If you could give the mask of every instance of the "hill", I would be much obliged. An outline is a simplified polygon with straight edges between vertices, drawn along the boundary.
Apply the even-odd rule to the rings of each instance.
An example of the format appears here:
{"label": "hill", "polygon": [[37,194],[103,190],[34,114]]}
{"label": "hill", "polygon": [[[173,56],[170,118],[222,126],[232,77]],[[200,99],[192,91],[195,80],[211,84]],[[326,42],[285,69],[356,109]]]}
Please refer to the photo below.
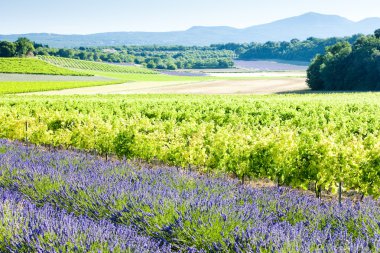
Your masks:
{"label": "hill", "polygon": [[86,35],[72,35],[50,34],[43,33],[39,34],[28,34],[0,35],[0,40],[5,40],[14,41],[19,37],[24,36],[32,40],[40,43],[47,44],[52,47],[102,46],[125,45],[146,45],[150,44],[171,45],[204,45],[233,42],[238,43],[252,42],[281,41],[286,41],[294,38],[303,39],[310,37],[326,38],[328,37],[347,36],[358,33],[369,34],[380,27],[380,18],[368,18],[358,22],[355,22],[336,15],[327,15],[311,12],[299,16],[283,19],[266,24],[252,26],[247,28],[241,29],[226,26],[210,27],[196,26],[185,31],[163,32],[124,32],[102,33]]}

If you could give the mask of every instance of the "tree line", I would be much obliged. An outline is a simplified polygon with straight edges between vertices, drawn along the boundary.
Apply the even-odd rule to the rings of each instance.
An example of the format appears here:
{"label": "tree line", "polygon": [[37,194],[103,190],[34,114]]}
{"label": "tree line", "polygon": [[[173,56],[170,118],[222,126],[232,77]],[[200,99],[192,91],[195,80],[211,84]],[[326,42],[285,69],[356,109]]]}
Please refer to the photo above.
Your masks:
{"label": "tree line", "polygon": [[330,47],[338,43],[353,44],[361,38],[367,37],[359,34],[348,37],[341,38],[335,37],[324,39],[320,39],[312,37],[302,41],[297,39],[279,42],[269,41],[265,43],[250,43],[240,44],[236,43],[218,44],[203,47],[197,46],[160,46],[156,45],[148,46],[90,47],[68,48],[50,48],[44,45],[34,43],[25,38],[20,38],[15,42],[10,42],[4,41],[0,42],[0,57],[7,57],[24,56],[29,54],[61,57],[91,61],[118,63],[129,63],[138,64],[148,68],[157,69],[169,69],[169,70],[182,69],[230,68],[234,66],[233,60],[238,59],[242,60],[273,59],[292,61],[301,61],[310,62],[318,54],[325,54],[325,47]]}
{"label": "tree line", "polygon": [[145,67],[155,69],[167,69],[171,70],[182,69],[195,69],[218,68],[229,68],[233,66],[234,53],[229,50],[219,50],[209,47],[164,46],[133,46],[111,47],[90,47],[68,48],[50,48],[47,46],[33,42],[26,38],[19,38],[16,42],[0,41],[0,57],[21,57],[39,55],[52,56],[91,61],[117,63],[131,63],[143,65]]}
{"label": "tree line", "polygon": [[317,90],[380,90],[380,28],[372,35],[362,36],[352,45],[346,41],[342,41],[332,46],[326,48],[326,52],[322,54],[318,54],[313,60],[307,71],[307,82],[310,88]]}
{"label": "tree line", "polygon": [[350,37],[342,37],[344,38],[334,37],[325,39],[321,39],[312,37],[302,41],[297,39],[293,39],[289,42],[285,41],[280,42],[270,41],[263,43],[255,43],[257,42],[243,44],[235,43],[219,44],[211,45],[211,47],[221,50],[230,50],[234,52],[238,59],[244,60],[267,59],[275,59],[293,61],[302,61],[309,62],[314,58],[316,54],[320,54],[324,53],[326,47],[336,44],[338,42],[343,41],[352,44],[363,35],[358,34]]}
{"label": "tree line", "polygon": [[208,47],[195,47],[173,46],[123,46],[121,47],[82,47],[70,49],[58,49],[43,47],[39,48],[35,51],[36,55],[45,55],[92,61],[96,61],[116,63],[131,63],[138,64],[151,69],[166,69],[170,70],[183,69],[227,68],[233,67],[234,52],[227,50],[218,50]]}

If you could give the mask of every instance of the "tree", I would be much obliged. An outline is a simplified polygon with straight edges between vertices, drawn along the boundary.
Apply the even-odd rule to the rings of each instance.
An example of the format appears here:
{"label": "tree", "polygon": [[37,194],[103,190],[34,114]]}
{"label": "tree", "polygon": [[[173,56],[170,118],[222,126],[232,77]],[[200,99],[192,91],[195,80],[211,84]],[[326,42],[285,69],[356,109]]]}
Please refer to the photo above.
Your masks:
{"label": "tree", "polygon": [[167,63],[167,69],[172,70],[176,70],[177,69],[177,65],[173,62],[171,62],[171,61]]}
{"label": "tree", "polygon": [[74,50],[70,49],[59,49],[58,53],[57,51],[58,56],[68,58],[73,58],[74,56]]}
{"label": "tree", "polygon": [[155,62],[151,60],[151,62],[150,60],[147,64],[147,68],[151,68],[152,69],[156,68],[156,66]]}
{"label": "tree", "polygon": [[310,66],[307,73],[308,77],[307,81],[309,86],[313,89],[318,90],[380,90],[380,29],[375,31],[375,36],[359,36],[354,44],[351,46],[349,42],[339,42],[333,46],[327,47],[325,54],[316,57]]}
{"label": "tree", "polygon": [[324,87],[324,82],[321,77],[321,64],[322,66],[324,60],[323,56],[319,55],[317,55],[313,60],[307,71],[307,83],[310,88],[314,90],[322,90],[326,87]]}
{"label": "tree", "polygon": [[5,41],[1,41],[0,44],[0,57],[14,57],[16,53],[16,47],[14,43]]}
{"label": "tree", "polygon": [[22,37],[15,42],[16,46],[16,52],[19,57],[25,56],[29,54],[35,50],[33,43],[33,42],[26,38]]}
{"label": "tree", "polygon": [[380,39],[380,29],[377,29],[374,33],[376,38],[379,39]]}
{"label": "tree", "polygon": [[353,88],[348,85],[345,81],[346,81],[345,75],[350,64],[348,64],[350,56],[352,52],[352,46],[347,42],[339,42],[333,46],[326,48],[326,53],[324,57],[324,68],[321,69],[321,76],[324,81],[324,89],[331,90],[352,90]]}

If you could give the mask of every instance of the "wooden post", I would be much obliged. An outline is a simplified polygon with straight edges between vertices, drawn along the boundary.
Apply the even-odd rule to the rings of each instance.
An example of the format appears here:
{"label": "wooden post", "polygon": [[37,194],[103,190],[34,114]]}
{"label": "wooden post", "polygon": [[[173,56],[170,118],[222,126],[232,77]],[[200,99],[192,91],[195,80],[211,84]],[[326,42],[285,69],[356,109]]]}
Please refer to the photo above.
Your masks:
{"label": "wooden post", "polygon": [[94,147],[93,148],[94,152],[94,156],[97,156],[96,143],[96,127],[95,125],[93,129],[94,139]]}
{"label": "wooden post", "polygon": [[342,203],[342,183],[340,180],[339,185],[339,191],[338,189],[339,193],[339,204],[341,207]]}
{"label": "wooden post", "polygon": [[28,143],[28,121],[26,121],[25,124],[25,142]]}

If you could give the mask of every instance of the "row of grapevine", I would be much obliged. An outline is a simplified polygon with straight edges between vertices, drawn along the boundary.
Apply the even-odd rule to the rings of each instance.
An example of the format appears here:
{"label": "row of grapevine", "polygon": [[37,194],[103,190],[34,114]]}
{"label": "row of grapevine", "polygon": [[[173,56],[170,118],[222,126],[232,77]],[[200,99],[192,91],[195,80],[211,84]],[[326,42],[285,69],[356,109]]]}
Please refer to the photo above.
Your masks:
{"label": "row of grapevine", "polygon": [[86,70],[94,71],[109,72],[125,73],[146,74],[157,74],[157,72],[144,68],[140,67],[128,66],[122,66],[113,64],[96,62],[87,61],[67,58],[48,56],[39,56],[40,59],[49,63],[57,66],[71,69]]}
{"label": "row of grapevine", "polygon": [[53,65],[47,62],[42,61],[38,59],[32,58],[0,58],[0,73],[6,73],[29,74],[49,75],[72,76],[89,76],[89,74],[78,71],[74,71],[69,69],[58,66]]}
{"label": "row of grapevine", "polygon": [[[227,96],[120,96],[45,98],[4,98],[0,105],[0,138],[23,139],[28,135],[28,140],[37,144],[46,144],[59,145],[87,150],[96,150],[101,154],[113,153],[123,157],[162,161],[171,165],[186,167],[191,166],[201,171],[232,173],[240,177],[268,178],[282,185],[304,188],[313,187],[317,195],[326,190],[336,193],[339,185],[343,185],[343,190],[355,190],[364,194],[380,196],[380,100],[377,94],[342,94],[338,95],[280,96],[259,97]],[[24,125],[26,121],[30,125],[26,134]],[[361,103],[363,97],[367,100]]]}

